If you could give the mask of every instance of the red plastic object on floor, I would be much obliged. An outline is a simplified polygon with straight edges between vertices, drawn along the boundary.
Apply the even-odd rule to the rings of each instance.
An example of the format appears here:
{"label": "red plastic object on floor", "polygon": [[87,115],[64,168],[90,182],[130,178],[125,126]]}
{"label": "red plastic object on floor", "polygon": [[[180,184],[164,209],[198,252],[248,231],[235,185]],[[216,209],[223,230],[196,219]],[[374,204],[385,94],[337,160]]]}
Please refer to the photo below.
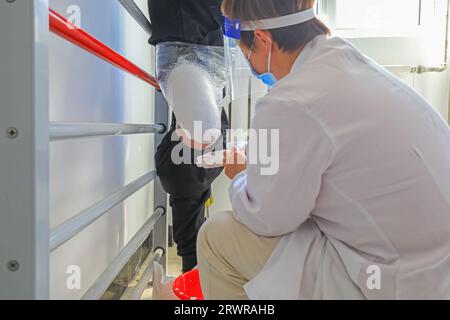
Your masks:
{"label": "red plastic object on floor", "polygon": [[204,298],[201,287],[200,279],[199,270],[195,269],[180,276],[174,281],[173,286],[173,290],[176,296],[182,300],[204,300]]}

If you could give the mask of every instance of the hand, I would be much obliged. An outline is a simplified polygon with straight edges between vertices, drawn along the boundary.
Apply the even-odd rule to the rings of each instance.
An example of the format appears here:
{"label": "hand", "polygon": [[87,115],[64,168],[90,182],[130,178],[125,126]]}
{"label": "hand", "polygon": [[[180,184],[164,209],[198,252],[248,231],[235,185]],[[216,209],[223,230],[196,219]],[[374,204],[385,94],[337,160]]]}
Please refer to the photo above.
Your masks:
{"label": "hand", "polygon": [[225,157],[224,161],[225,165],[225,173],[228,178],[232,180],[240,173],[247,170],[247,158],[244,152],[239,150],[235,147],[225,152]]}

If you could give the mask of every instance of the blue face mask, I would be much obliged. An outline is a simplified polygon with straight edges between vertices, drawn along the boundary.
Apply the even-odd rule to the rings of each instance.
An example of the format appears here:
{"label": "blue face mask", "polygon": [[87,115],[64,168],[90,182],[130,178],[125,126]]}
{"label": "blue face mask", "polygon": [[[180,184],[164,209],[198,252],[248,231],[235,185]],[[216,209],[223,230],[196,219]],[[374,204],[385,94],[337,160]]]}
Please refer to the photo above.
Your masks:
{"label": "blue face mask", "polygon": [[252,74],[266,85],[270,87],[272,87],[276,84],[277,80],[273,73],[270,72],[271,66],[272,46],[271,47],[269,51],[268,66],[268,73],[258,74],[252,65],[250,61],[250,59],[253,49],[254,44],[253,42],[251,49],[247,58],[247,61],[251,70]]}

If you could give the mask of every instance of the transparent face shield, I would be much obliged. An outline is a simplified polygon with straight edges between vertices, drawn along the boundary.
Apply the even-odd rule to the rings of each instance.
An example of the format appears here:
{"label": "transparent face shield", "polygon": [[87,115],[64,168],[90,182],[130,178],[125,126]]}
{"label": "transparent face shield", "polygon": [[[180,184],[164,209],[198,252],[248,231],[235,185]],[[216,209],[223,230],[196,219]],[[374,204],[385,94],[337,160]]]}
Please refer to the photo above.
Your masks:
{"label": "transparent face shield", "polygon": [[289,15],[267,19],[251,21],[241,21],[237,19],[230,19],[224,16],[224,37],[225,51],[226,73],[226,86],[227,102],[232,104],[243,99],[259,98],[265,95],[268,91],[269,87],[260,82],[253,74],[250,67],[250,63],[244,55],[239,46],[242,31],[270,30],[300,24],[311,20],[316,17],[314,9],[311,8],[306,10]]}
{"label": "transparent face shield", "polygon": [[240,101],[255,97],[255,98],[263,96],[267,93],[268,89],[264,84],[260,83],[253,75],[247,60],[239,46],[241,29],[239,20],[232,20],[225,17],[224,20],[224,44],[225,52],[226,74],[226,100],[227,104],[235,104]]}

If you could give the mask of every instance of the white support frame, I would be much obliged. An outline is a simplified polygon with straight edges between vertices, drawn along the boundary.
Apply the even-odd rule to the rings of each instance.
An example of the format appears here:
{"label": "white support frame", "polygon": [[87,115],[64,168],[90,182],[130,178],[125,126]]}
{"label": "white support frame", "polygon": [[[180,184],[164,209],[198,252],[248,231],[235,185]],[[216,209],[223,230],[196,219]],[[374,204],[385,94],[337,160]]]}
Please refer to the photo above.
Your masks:
{"label": "white support frame", "polygon": [[0,116],[0,279],[0,299],[49,299],[49,185],[48,80],[48,0],[21,1],[17,0],[0,0]]}
{"label": "white support frame", "polygon": [[[49,213],[49,146],[51,140],[58,140],[128,134],[161,133],[167,129],[168,115],[167,106],[160,93],[156,94],[155,111],[156,125],[98,124],[49,124],[49,70],[48,66],[49,12],[48,0],[0,0],[0,179],[0,300],[5,299],[45,300],[50,298],[50,240],[52,235],[53,249],[135,192],[154,180],[156,172],[151,172],[112,194],[63,225],[64,232],[50,232]],[[154,214],[119,254],[83,298],[96,299],[103,294],[120,270],[153,230],[155,252],[154,259],[160,259],[165,267],[167,259],[167,218],[166,214],[167,196],[159,182],[155,180],[154,197]],[[163,136],[155,135],[155,152]]]}
{"label": "white support frame", "polygon": [[66,123],[54,122],[50,124],[50,137],[51,141],[58,141],[75,139],[92,138],[113,136],[142,134],[159,133],[167,131],[164,125],[133,124],[129,124],[87,123]]}
{"label": "white support frame", "polygon": [[[163,248],[165,252],[167,252],[168,242],[168,215],[166,214],[156,223],[153,235],[153,243],[155,248]],[[155,97],[155,123],[163,124],[169,129],[169,107],[162,93],[160,92],[156,92]],[[154,181],[154,204],[155,208],[162,207],[167,211],[168,197],[161,184],[159,178]],[[163,138],[163,135],[155,135],[155,153]],[[167,270],[168,255],[166,253],[160,260],[161,265]]]}
{"label": "white support frame", "polygon": [[[158,221],[165,215],[165,208],[157,208],[152,216],[144,224],[141,228],[129,242],[121,252],[108,267],[91,287],[84,295],[81,299],[85,300],[99,300],[122,269],[131,258],[136,251],[148,237]],[[163,253],[164,255],[165,250],[163,247]]]}

